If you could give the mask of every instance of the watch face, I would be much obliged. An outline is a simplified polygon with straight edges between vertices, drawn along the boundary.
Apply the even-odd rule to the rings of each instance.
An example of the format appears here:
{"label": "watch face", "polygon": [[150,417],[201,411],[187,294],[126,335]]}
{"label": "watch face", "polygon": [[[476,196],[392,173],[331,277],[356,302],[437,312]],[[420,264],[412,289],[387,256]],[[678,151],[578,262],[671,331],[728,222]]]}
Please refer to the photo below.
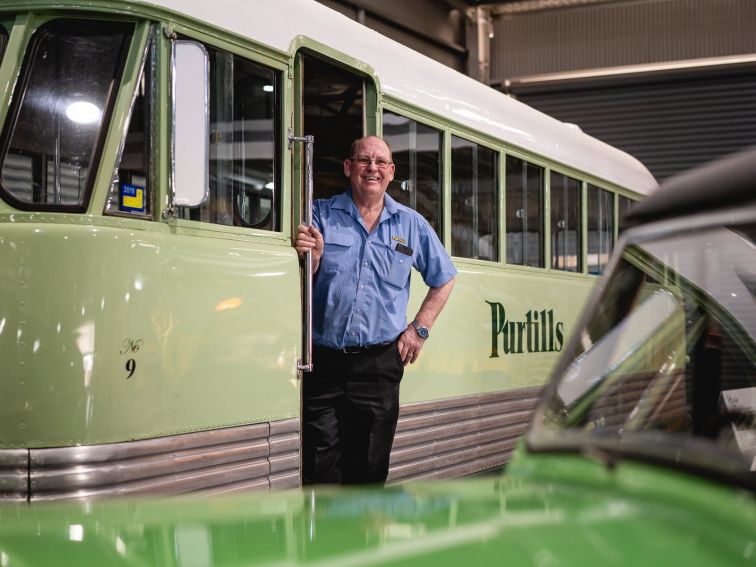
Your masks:
{"label": "watch face", "polygon": [[425,340],[429,337],[429,332],[427,328],[423,327],[418,323],[414,321],[413,320],[412,324],[418,334],[421,338]]}

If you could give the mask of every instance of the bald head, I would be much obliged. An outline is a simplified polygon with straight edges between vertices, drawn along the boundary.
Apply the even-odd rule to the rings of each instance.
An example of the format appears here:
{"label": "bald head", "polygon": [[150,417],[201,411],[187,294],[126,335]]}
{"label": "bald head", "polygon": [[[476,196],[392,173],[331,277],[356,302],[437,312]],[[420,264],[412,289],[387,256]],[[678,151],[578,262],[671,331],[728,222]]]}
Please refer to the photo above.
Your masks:
{"label": "bald head", "polygon": [[354,158],[357,156],[360,145],[363,141],[371,140],[376,141],[381,143],[385,146],[388,151],[388,155],[389,161],[392,161],[392,151],[390,145],[386,141],[381,138],[377,136],[367,136],[358,138],[353,141],[350,147],[349,158]]}

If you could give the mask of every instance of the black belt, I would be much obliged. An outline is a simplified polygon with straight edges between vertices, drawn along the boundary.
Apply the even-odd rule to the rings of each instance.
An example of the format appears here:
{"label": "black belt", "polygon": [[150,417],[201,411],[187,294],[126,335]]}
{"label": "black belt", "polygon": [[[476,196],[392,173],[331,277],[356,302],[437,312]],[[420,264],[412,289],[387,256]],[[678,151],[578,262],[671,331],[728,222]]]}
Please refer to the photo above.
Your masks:
{"label": "black belt", "polygon": [[395,340],[375,344],[359,346],[346,346],[342,348],[335,349],[318,345],[314,345],[318,349],[323,349],[329,351],[348,354],[358,354],[368,352],[372,350],[386,347],[393,344]]}

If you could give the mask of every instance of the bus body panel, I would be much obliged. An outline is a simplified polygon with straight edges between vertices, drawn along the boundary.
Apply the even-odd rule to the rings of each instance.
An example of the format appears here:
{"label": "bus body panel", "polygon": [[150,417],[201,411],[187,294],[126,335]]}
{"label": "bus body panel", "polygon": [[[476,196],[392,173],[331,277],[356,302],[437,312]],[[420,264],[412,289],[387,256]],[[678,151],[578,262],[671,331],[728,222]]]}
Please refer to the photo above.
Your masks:
{"label": "bus body panel", "polygon": [[293,417],[299,414],[299,395],[295,364],[300,334],[299,275],[295,251],[287,246],[106,227],[83,225],[5,223],[0,234],[0,359],[7,365],[2,398],[2,442],[5,447],[43,447],[114,442]]}
{"label": "bus body panel", "polygon": [[[423,348],[422,355],[415,364],[406,368],[401,394],[403,403],[538,386],[544,384],[564,344],[564,339],[573,327],[594,283],[593,278],[557,275],[551,281],[536,272],[507,267],[496,270],[476,267],[457,261],[459,271],[453,295],[432,330],[432,335]],[[427,290],[418,274],[413,273],[412,290],[408,313],[416,313]],[[506,353],[504,341],[517,348]],[[540,320],[545,312],[546,325],[542,328]],[[515,335],[508,335],[513,325]],[[531,321],[528,332],[528,313]],[[545,338],[546,348],[541,348]]]}

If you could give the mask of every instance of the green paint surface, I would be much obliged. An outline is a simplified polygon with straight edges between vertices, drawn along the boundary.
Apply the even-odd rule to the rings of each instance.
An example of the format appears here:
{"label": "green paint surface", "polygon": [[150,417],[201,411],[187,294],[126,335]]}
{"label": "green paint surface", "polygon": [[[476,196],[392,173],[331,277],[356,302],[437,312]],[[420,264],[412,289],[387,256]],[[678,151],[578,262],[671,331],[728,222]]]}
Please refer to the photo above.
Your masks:
{"label": "green paint surface", "polygon": [[508,475],[444,482],[411,483],[388,489],[357,488],[228,495],[219,497],[0,506],[0,549],[10,565],[330,565],[563,565],[586,566],[627,565],[753,565],[756,560],[756,505],[753,496],[682,474],[626,462],[609,471],[603,465],[577,457],[519,455]]}

